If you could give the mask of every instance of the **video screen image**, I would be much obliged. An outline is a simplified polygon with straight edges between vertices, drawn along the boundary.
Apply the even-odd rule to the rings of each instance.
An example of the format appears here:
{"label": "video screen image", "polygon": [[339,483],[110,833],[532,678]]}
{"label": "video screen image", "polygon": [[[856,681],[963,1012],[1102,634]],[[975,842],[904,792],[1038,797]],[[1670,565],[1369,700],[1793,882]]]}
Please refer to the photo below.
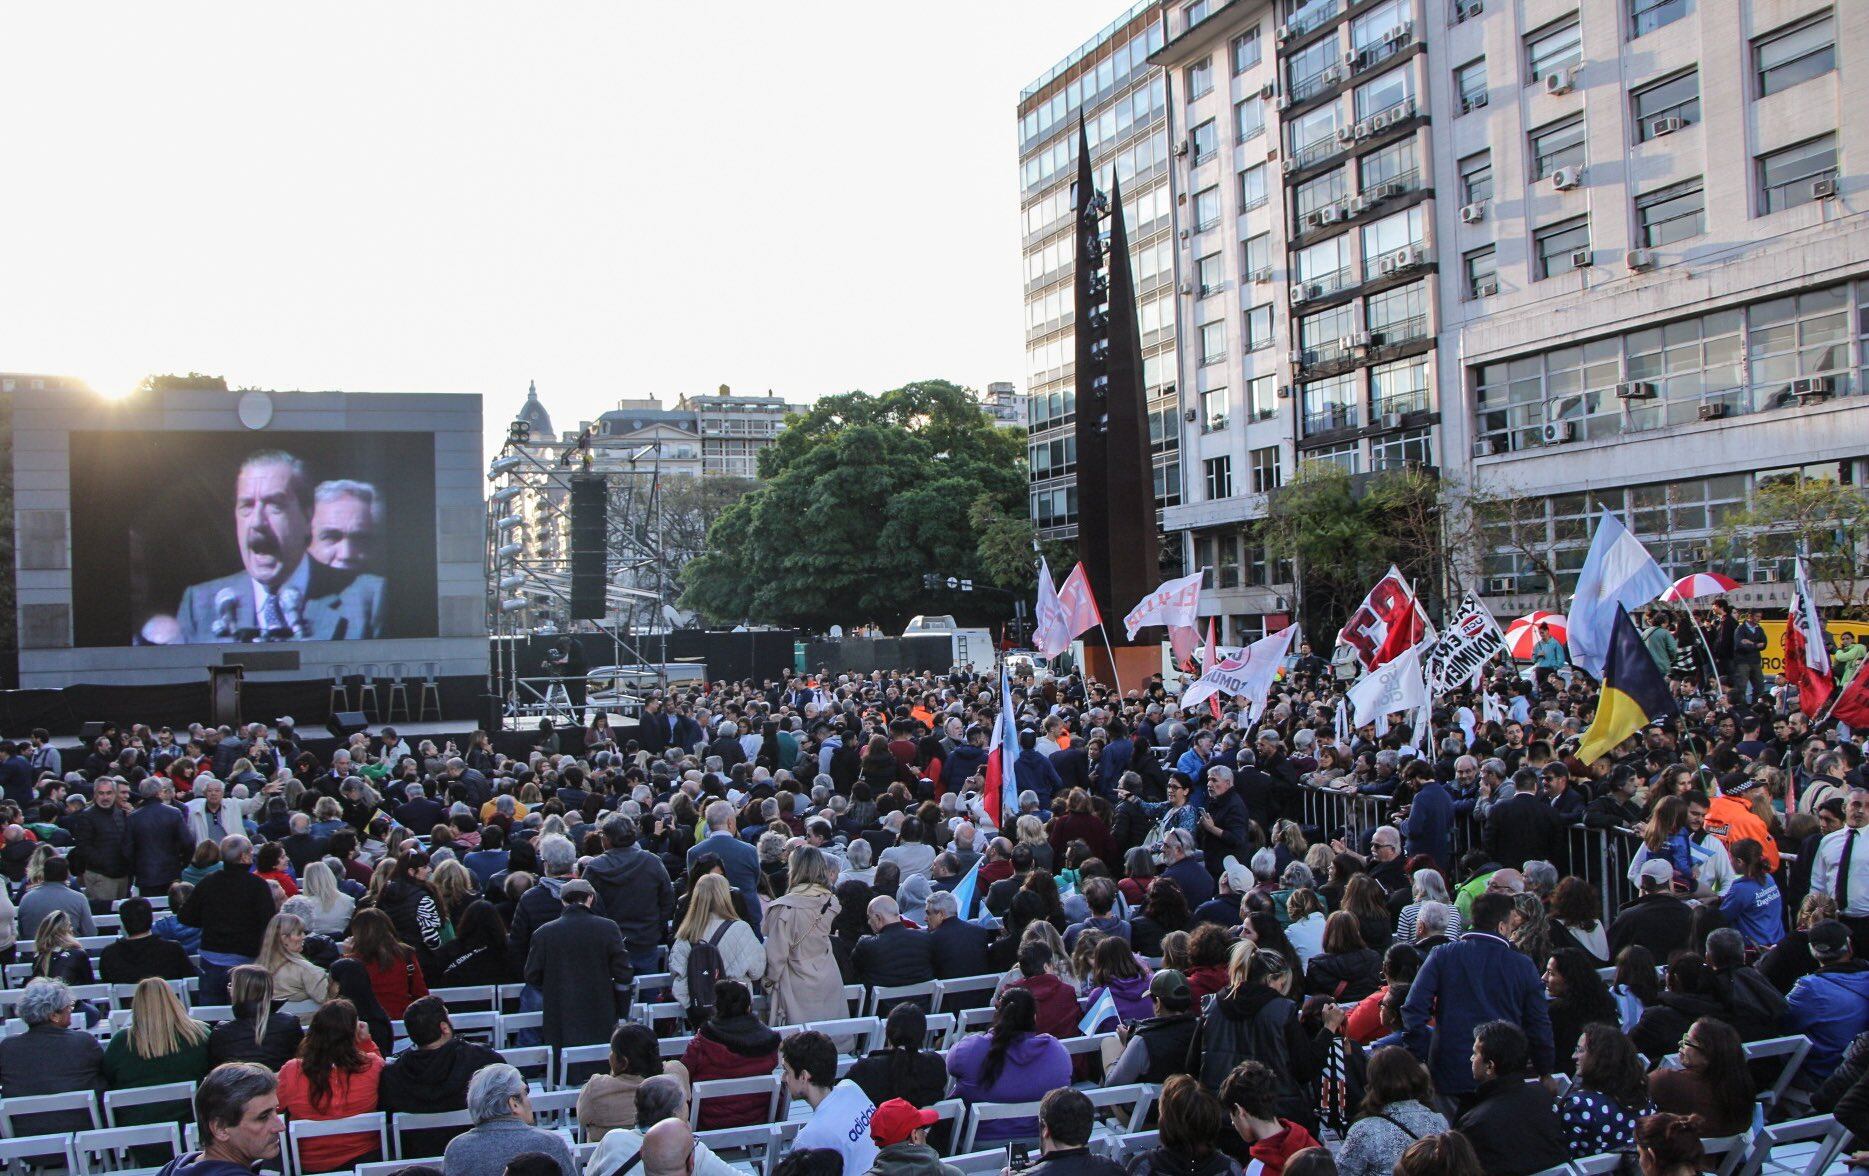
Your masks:
{"label": "video screen image", "polygon": [[437,635],[434,439],[426,434],[271,433],[93,431],[70,434],[74,633],[77,646],[338,641]]}

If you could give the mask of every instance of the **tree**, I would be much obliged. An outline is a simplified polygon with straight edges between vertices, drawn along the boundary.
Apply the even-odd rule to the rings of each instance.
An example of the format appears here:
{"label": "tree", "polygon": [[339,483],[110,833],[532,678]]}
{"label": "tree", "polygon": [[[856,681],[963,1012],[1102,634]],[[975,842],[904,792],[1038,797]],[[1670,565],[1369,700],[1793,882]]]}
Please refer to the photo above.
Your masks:
{"label": "tree", "polygon": [[[834,624],[880,623],[892,628],[916,613],[954,611],[952,595],[922,588],[924,572],[989,581],[972,505],[983,496],[1008,515],[1025,512],[1026,480],[1022,437],[994,426],[970,391],[946,381],[923,381],[879,395],[853,392],[824,398],[789,424],[760,455],[761,485],[725,509],[709,526],[705,551],[682,571],[682,605],[719,624],[745,620],[822,629]],[[1002,601],[975,600],[974,606],[1002,616],[1009,611]],[[1003,535],[989,548],[997,553],[1004,545]]]}
{"label": "tree", "polygon": [[1546,499],[1513,489],[1490,490],[1468,485],[1464,493],[1459,525],[1449,530],[1478,559],[1469,571],[1484,578],[1492,568],[1510,568],[1519,572],[1520,590],[1526,590],[1528,568],[1540,606],[1557,610],[1562,603],[1558,570],[1554,562],[1547,524]]}
{"label": "tree", "polygon": [[228,386],[224,377],[191,371],[185,375],[157,374],[146,375],[136,386],[135,393],[182,390],[201,390],[228,391]]}
{"label": "tree", "polygon": [[1831,602],[1849,617],[1869,616],[1869,501],[1860,489],[1833,480],[1792,474],[1762,478],[1755,488],[1750,507],[1727,516],[1718,541],[1732,563],[1743,563],[1749,553],[1755,565],[1779,560],[1781,578],[1790,579],[1790,560],[1802,551],[1806,555],[1809,574],[1823,604],[1821,589],[1828,588]]}
{"label": "tree", "polygon": [[[1027,594],[1035,592],[1038,583],[1034,543],[1036,531],[1028,513],[1007,511],[991,494],[980,494],[969,506],[970,519],[977,535],[977,556],[983,573],[994,586]],[[1039,541],[1036,550],[1043,553],[1056,581],[1061,581],[1076,560],[1075,550],[1069,545],[1052,541]]]}

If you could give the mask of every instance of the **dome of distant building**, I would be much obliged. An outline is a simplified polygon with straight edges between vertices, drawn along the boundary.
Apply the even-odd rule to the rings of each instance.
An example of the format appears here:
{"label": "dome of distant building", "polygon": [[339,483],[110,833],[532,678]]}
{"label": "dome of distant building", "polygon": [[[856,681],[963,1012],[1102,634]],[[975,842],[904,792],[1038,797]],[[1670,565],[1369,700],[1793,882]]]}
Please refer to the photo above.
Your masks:
{"label": "dome of distant building", "polygon": [[547,439],[555,436],[549,414],[539,399],[535,382],[529,384],[528,399],[518,412],[515,419],[529,424],[534,438]]}

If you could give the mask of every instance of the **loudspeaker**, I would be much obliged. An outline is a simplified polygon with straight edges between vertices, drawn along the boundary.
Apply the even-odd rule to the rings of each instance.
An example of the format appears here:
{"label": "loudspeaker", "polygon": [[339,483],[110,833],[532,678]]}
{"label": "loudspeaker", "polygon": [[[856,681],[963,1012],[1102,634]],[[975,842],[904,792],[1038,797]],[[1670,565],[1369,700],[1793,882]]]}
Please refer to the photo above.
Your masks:
{"label": "loudspeaker", "polygon": [[571,478],[569,551],[571,570],[569,615],[573,619],[601,619],[605,614],[605,583],[607,578],[606,537],[607,494],[603,477],[594,475],[578,475]]}
{"label": "loudspeaker", "polygon": [[349,735],[367,728],[368,724],[364,711],[334,711],[327,721],[326,728],[332,736],[341,740],[347,739]]}
{"label": "loudspeaker", "polygon": [[86,744],[93,743],[105,733],[107,724],[100,721],[91,721],[83,724],[78,737]]}

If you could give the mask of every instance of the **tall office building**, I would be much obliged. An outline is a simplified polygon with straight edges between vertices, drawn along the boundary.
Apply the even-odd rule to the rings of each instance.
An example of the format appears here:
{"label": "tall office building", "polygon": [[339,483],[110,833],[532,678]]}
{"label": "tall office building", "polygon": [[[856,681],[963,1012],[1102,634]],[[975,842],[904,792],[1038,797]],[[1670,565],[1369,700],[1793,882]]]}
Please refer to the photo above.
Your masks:
{"label": "tall office building", "polygon": [[1754,585],[1740,598],[1779,604],[1782,560],[1711,549],[1723,520],[1751,500],[1762,479],[1799,473],[1862,484],[1868,472],[1869,227],[1860,213],[1869,130],[1838,117],[1869,98],[1869,56],[1869,8],[1804,0],[1311,0],[1173,1],[1159,6],[1167,43],[1150,58],[1168,74],[1181,339],[1178,365],[1187,496],[1164,517],[1191,565],[1212,567],[1202,610],[1224,616],[1227,641],[1247,640],[1283,622],[1293,600],[1293,569],[1271,562],[1253,527],[1298,461],[1331,461],[1362,477],[1411,463],[1436,470],[1455,494],[1471,488],[1518,504],[1468,557],[1501,613],[1568,596],[1586,551],[1591,512],[1611,506],[1673,571],[1719,566]]}
{"label": "tall office building", "polygon": [[1076,536],[1075,349],[1073,294],[1075,241],[1072,201],[1080,113],[1086,122],[1096,183],[1106,191],[1113,168],[1120,178],[1135,274],[1157,505],[1164,508],[1182,501],[1182,478],[1175,364],[1176,322],[1166,77],[1146,60],[1162,44],[1163,32],[1155,0],[1138,0],[1127,11],[1024,89],[1018,103],[1026,309],[1028,437],[1032,516],[1042,537],[1063,540]]}

